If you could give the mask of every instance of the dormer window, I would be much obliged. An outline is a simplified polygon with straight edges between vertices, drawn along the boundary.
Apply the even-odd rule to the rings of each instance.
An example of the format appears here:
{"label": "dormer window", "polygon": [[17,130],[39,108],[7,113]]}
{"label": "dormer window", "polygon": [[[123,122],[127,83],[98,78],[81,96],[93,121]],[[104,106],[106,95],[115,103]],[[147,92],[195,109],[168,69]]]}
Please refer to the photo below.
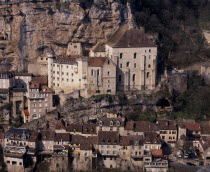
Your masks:
{"label": "dormer window", "polygon": [[110,143],[111,141],[109,138],[108,142]]}
{"label": "dormer window", "polygon": [[103,122],[101,121],[100,120],[99,125],[102,126]]}
{"label": "dormer window", "polygon": [[76,129],[72,130],[75,132],[73,133],[76,133]]}
{"label": "dormer window", "polygon": [[105,141],[103,138],[102,140],[103,144]]}
{"label": "dormer window", "polygon": [[113,121],[111,121],[110,124],[110,126],[113,126]]}
{"label": "dormer window", "polygon": [[117,140],[114,140],[114,143],[117,143]]}
{"label": "dormer window", "polygon": [[88,132],[88,129],[86,127],[86,132]]}

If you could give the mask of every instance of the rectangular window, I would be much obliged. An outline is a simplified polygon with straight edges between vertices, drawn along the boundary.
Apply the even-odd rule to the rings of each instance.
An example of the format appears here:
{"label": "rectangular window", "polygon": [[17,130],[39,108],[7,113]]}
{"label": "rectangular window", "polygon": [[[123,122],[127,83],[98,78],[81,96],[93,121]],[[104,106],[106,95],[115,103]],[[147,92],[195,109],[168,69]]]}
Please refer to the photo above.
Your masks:
{"label": "rectangular window", "polygon": [[16,161],[12,161],[12,165],[16,165],[18,163]]}

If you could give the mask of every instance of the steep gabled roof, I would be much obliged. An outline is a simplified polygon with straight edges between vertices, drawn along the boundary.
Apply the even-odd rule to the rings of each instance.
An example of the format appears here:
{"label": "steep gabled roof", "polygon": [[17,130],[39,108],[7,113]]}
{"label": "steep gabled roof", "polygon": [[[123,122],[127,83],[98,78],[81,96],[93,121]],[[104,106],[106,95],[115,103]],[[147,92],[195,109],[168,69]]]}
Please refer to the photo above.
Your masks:
{"label": "steep gabled roof", "polygon": [[144,31],[140,29],[130,29],[129,30],[128,25],[123,25],[125,26],[122,26],[117,30],[116,31],[106,43],[109,46],[115,48],[121,48],[138,47],[156,47],[155,43],[149,39],[145,32],[146,31]]}
{"label": "steep gabled roof", "polygon": [[98,42],[92,49],[93,52],[105,52],[105,44],[102,42]]}

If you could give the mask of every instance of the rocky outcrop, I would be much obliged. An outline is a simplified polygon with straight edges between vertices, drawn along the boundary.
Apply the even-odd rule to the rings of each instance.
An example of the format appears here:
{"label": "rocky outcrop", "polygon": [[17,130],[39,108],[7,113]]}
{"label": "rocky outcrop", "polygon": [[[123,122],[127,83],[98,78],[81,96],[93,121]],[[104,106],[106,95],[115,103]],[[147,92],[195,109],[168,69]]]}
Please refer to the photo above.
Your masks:
{"label": "rocky outcrop", "polygon": [[[107,39],[114,30],[128,18],[127,6],[119,0],[91,0],[87,1],[81,0],[53,1],[55,0],[9,0],[11,1],[1,0],[0,11],[0,64],[7,65],[8,68],[16,70],[21,70],[26,69],[28,62],[33,62],[40,56],[45,55],[46,51],[53,50],[56,55],[60,55],[65,54],[68,42],[73,41],[78,41],[84,43],[85,47],[89,48],[91,44],[95,44],[97,41]],[[9,63],[7,59],[11,59]],[[3,69],[2,65],[1,69]]]}

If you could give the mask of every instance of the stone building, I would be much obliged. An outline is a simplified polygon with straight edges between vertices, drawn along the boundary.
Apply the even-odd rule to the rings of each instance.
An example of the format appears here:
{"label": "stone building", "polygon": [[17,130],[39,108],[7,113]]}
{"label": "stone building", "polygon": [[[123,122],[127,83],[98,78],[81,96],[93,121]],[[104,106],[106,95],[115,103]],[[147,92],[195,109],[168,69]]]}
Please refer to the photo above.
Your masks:
{"label": "stone building", "polygon": [[0,72],[0,89],[7,89],[11,88],[15,86],[15,78],[13,73],[9,72]]}
{"label": "stone building", "polygon": [[64,93],[70,93],[79,90],[81,91],[81,96],[88,97],[92,95],[99,94],[116,94],[116,67],[112,60],[103,57],[99,58],[82,58],[76,55],[72,55],[68,57],[48,57],[48,79],[49,87],[53,89],[57,93],[64,90]]}
{"label": "stone building", "polygon": [[82,47],[81,43],[77,42],[79,43],[74,42],[70,42],[69,44],[68,42],[68,46],[67,53],[65,53],[69,56],[70,55],[83,55]]}
{"label": "stone building", "polygon": [[120,136],[118,131],[99,131],[98,136],[98,140],[99,152],[101,156],[102,160],[103,167],[106,168],[119,168],[118,165],[119,149],[120,148],[119,143]]}
{"label": "stone building", "polygon": [[106,43],[105,47],[106,49],[106,54],[117,66],[117,85],[118,91],[130,91],[135,90],[154,89],[156,85],[156,81],[157,51],[157,47],[153,41],[152,42],[142,29],[130,29],[128,25],[124,25],[118,29]]}
{"label": "stone building", "polygon": [[26,119],[24,116],[24,122],[29,122],[33,120],[33,119],[37,119],[41,117],[46,114],[46,113],[51,111],[54,110],[53,105],[53,94],[52,90],[48,87],[39,83],[40,82],[35,81],[31,81],[28,85],[28,91],[27,95],[28,101],[28,107],[29,119]]}

